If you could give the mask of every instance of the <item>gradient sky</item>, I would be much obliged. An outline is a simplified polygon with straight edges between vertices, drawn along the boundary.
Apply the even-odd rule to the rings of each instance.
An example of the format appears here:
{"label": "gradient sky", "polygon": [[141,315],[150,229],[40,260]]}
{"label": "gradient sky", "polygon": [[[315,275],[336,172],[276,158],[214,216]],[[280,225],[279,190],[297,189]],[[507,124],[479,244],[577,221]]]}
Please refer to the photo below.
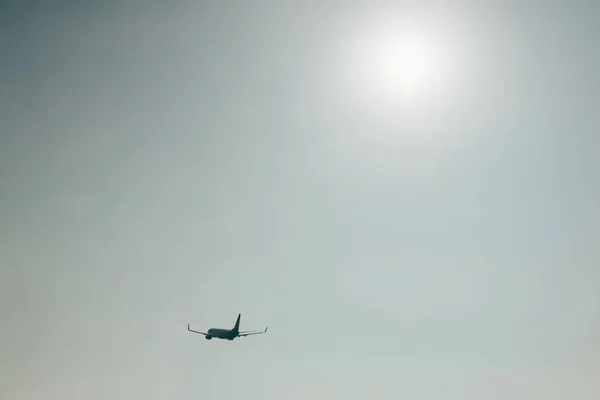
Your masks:
{"label": "gradient sky", "polygon": [[[61,399],[270,399],[551,400],[600,398],[600,212],[600,74],[600,6],[593,1],[464,3],[398,3],[389,14],[431,28],[450,42],[456,63],[435,100],[379,103],[375,94],[352,86],[358,79],[344,54],[364,23],[377,26],[375,1],[306,1],[139,1],[123,2],[0,2],[0,398],[8,400]],[[243,330],[270,328],[268,334],[229,342],[204,339],[185,330],[189,321],[196,330],[232,326],[239,311]]]}

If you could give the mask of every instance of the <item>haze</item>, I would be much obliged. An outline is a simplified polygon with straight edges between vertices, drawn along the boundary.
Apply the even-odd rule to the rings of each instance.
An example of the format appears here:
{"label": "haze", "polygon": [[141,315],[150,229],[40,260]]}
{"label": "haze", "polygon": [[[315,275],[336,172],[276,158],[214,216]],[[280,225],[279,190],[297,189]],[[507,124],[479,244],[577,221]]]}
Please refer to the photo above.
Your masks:
{"label": "haze", "polygon": [[[392,6],[353,1],[86,2],[0,2],[0,398],[8,400],[135,399],[252,399],[593,400],[600,398],[600,250],[599,108],[600,104],[600,6],[593,2],[397,3]],[[207,341],[185,329],[231,328],[239,312],[243,331],[269,328],[268,334],[230,341]]]}

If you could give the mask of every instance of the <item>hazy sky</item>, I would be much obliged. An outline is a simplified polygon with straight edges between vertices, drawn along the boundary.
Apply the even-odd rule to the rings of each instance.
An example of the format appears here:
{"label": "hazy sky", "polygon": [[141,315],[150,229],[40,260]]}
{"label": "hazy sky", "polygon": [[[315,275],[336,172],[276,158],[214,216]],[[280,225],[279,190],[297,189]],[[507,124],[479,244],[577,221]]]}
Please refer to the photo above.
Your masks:
{"label": "hazy sky", "polygon": [[[597,400],[600,396],[600,212],[600,45],[600,6],[594,1],[397,3],[389,9],[372,1],[172,1],[139,1],[123,2],[0,2],[0,398],[8,400],[135,399],[290,399]],[[207,341],[186,331],[188,321],[195,328],[232,327],[239,311],[243,330],[270,328],[268,334],[234,341]]]}

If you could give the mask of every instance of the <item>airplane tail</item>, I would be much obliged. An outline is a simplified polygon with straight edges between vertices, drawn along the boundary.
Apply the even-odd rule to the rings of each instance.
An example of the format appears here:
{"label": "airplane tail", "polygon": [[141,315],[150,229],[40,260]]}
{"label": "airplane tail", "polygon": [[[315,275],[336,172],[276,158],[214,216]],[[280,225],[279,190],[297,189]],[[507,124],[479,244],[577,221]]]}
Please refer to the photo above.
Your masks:
{"label": "airplane tail", "polygon": [[235,325],[233,329],[234,331],[239,332],[239,330],[241,314],[238,314],[238,315]]}

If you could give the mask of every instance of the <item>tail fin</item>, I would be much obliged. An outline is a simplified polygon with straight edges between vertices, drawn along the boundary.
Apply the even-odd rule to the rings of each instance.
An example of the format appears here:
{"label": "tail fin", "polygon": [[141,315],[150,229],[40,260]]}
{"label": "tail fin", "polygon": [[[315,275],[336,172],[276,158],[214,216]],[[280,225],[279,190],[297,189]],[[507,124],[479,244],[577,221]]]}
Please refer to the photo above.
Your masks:
{"label": "tail fin", "polygon": [[235,325],[233,329],[234,331],[239,332],[239,330],[241,314],[238,314],[238,315]]}

